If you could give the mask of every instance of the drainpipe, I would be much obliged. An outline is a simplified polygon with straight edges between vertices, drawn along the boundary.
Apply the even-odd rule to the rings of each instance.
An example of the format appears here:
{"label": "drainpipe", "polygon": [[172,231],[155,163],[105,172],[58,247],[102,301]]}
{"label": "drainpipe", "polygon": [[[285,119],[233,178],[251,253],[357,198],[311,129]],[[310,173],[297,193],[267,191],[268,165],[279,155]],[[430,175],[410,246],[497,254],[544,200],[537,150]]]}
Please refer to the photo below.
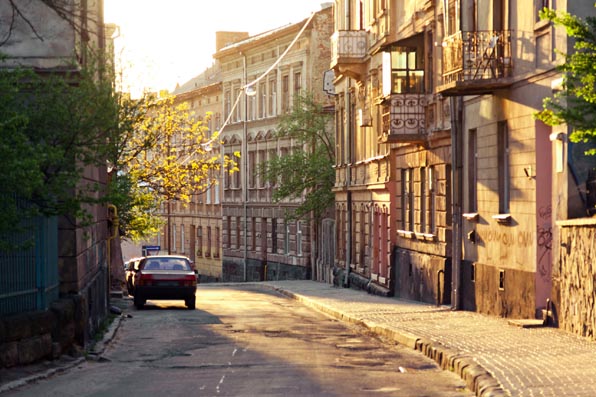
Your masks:
{"label": "drainpipe", "polygon": [[108,303],[109,301],[111,286],[111,244],[112,240],[118,237],[119,225],[119,220],[117,208],[114,204],[110,204],[106,207],[108,207],[108,211],[112,210],[113,214],[113,226],[112,224],[113,229],[112,234],[108,237],[107,242],[107,281]]}
{"label": "drainpipe", "polygon": [[[248,128],[247,124],[248,114],[248,98],[245,91],[243,94],[244,106],[243,138],[242,141],[242,154],[241,158],[242,164],[242,182],[241,180],[243,191],[243,213],[244,221],[243,230],[244,234],[243,241],[244,239],[243,266],[243,281],[247,282],[247,257],[248,252],[247,243],[248,243],[247,234],[248,227],[247,222],[248,182],[248,146],[247,142],[248,136]],[[243,57],[243,71],[244,87],[248,83],[247,66],[247,61],[246,54],[242,53]]]}
{"label": "drainpipe", "polygon": [[346,119],[345,117],[347,137],[346,147],[347,151],[346,156],[347,161],[346,174],[347,202],[347,214],[346,259],[346,266],[344,283],[344,287],[349,287],[349,281],[350,265],[352,261],[352,238],[353,234],[352,215],[352,194],[350,190],[351,184],[351,169],[353,161],[352,138],[353,129],[352,126],[352,116],[353,118],[351,101],[351,78],[348,78],[346,84],[347,87],[345,99]]}
{"label": "drainpipe", "polygon": [[461,268],[462,246],[462,222],[461,211],[462,189],[461,173],[462,169],[462,117],[463,97],[450,97],[451,115],[451,147],[452,153],[451,157],[452,165],[451,169],[452,187],[451,191],[452,201],[452,289],[451,306],[453,310],[458,310],[462,307],[460,303],[461,297]]}

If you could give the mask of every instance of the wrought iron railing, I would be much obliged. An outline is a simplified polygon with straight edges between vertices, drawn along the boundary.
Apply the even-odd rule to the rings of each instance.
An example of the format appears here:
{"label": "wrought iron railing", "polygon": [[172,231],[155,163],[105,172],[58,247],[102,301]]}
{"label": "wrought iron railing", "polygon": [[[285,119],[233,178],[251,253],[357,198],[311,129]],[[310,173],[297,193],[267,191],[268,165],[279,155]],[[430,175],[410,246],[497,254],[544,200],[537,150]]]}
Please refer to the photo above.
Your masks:
{"label": "wrought iron railing", "polygon": [[366,55],[368,47],[366,31],[343,30],[341,31],[337,31],[333,34],[331,39],[332,63],[338,63],[340,59],[362,59]]}
{"label": "wrought iron railing", "polygon": [[511,76],[512,69],[511,44],[511,31],[507,30],[497,31],[461,31],[447,37],[443,41],[443,73],[444,83],[490,79],[499,79]]}
{"label": "wrought iron railing", "polygon": [[394,140],[402,138],[405,140],[422,137],[425,133],[426,124],[425,117],[426,113],[425,108],[427,104],[427,99],[425,94],[392,94],[389,101],[383,106],[383,131],[386,136]]}

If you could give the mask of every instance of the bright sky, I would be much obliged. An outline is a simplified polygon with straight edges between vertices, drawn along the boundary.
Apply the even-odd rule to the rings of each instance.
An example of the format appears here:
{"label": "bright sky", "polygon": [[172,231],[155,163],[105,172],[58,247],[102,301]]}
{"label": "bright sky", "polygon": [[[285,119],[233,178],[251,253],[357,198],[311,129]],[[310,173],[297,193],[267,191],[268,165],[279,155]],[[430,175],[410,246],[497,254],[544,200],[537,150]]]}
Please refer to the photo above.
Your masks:
{"label": "bright sky", "polygon": [[183,84],[212,65],[212,56],[215,51],[215,31],[246,31],[253,35],[307,19],[312,13],[321,9],[321,4],[331,0],[216,0],[212,1],[200,0],[105,0],[104,13],[106,23],[114,23],[120,26],[120,36],[116,40],[116,59],[121,61],[124,74],[124,89],[136,94],[145,89],[156,91],[163,89],[173,90],[177,83]]}

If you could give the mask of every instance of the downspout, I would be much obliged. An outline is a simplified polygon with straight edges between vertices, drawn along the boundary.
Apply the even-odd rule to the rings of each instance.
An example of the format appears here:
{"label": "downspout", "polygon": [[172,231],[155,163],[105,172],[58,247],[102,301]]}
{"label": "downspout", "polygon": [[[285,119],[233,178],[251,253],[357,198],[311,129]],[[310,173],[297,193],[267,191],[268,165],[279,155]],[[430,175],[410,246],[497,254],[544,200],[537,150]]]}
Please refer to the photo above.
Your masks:
{"label": "downspout", "polygon": [[[345,102],[346,116],[345,120],[347,136],[346,148],[347,152],[346,182],[347,196],[347,214],[346,259],[346,267],[345,272],[344,287],[349,287],[349,280],[350,266],[352,259],[351,255],[352,251],[352,200],[350,188],[351,184],[352,149],[352,135],[353,131],[352,127],[351,90],[352,79],[347,77]],[[348,30],[351,28],[351,0],[346,0],[346,6],[344,10],[345,14],[344,17],[345,29]]]}
{"label": "downspout", "polygon": [[[462,169],[462,149],[463,139],[462,135],[463,127],[463,96],[450,96],[451,118],[451,157],[452,165],[451,169],[452,187],[451,191],[452,201],[452,287],[451,306],[452,310],[457,310],[461,309],[461,273],[462,243],[462,224],[461,207],[463,194],[462,189],[461,173]],[[459,13],[456,17],[458,18],[458,27],[461,32],[462,28],[462,12],[461,3],[456,3]],[[447,18],[448,9],[444,9],[444,18]],[[448,26],[444,24],[444,30]]]}
{"label": "downspout", "polygon": [[109,301],[111,286],[111,244],[112,240],[118,237],[119,225],[119,220],[117,208],[114,204],[108,204],[108,211],[113,211],[113,222],[112,226],[113,230],[111,235],[107,238],[107,281],[108,303]]}
{"label": "downspout", "polygon": [[[248,144],[247,146],[248,132],[247,122],[248,114],[248,98],[245,91],[243,94],[244,106],[242,150],[242,154],[241,158],[242,162],[242,181],[241,181],[243,189],[243,215],[244,219],[243,230],[244,234],[243,239],[244,248],[243,253],[243,281],[247,282],[247,262],[248,250],[247,245],[248,241],[247,236],[247,229],[248,231],[247,221],[248,181],[247,175],[248,173]],[[242,53],[243,59],[243,74],[244,86],[246,86],[248,82],[246,53]]]}
{"label": "downspout", "polygon": [[351,172],[353,151],[352,150],[352,135],[353,131],[352,124],[351,91],[351,78],[348,78],[346,85],[347,85],[345,100],[346,118],[345,117],[347,144],[346,143],[347,157],[346,177],[347,199],[347,211],[346,262],[346,266],[344,283],[344,287],[349,287],[349,274],[351,269],[350,265],[352,261],[352,227],[352,194],[350,189],[351,187]]}

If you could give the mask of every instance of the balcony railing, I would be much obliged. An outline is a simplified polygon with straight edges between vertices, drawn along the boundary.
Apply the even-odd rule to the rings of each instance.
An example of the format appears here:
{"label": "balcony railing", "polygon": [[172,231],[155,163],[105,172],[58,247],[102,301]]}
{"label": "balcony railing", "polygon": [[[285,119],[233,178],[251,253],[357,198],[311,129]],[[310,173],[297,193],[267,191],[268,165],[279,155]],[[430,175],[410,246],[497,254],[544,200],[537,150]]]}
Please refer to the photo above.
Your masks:
{"label": "balcony railing", "polygon": [[347,31],[336,31],[331,38],[331,68],[336,69],[336,74],[343,73],[357,77],[362,73],[361,66],[367,54],[368,48],[367,32],[362,30],[354,31]]}
{"label": "balcony railing", "polygon": [[461,31],[444,39],[443,44],[443,78],[444,84],[438,88],[438,92],[444,95],[467,95],[489,93],[495,89],[504,88],[512,83],[508,78],[512,76],[511,37],[511,30],[501,31]]}
{"label": "balcony railing", "polygon": [[383,104],[383,135],[380,141],[389,143],[398,142],[403,142],[424,141],[426,134],[426,123],[425,119],[427,100],[426,95],[422,94],[392,94],[387,102]]}
{"label": "balcony railing", "polygon": [[341,59],[349,59],[360,60],[367,54],[367,38],[366,31],[361,30],[355,31],[337,31],[333,34],[331,39],[332,51],[332,62],[337,62]]}

